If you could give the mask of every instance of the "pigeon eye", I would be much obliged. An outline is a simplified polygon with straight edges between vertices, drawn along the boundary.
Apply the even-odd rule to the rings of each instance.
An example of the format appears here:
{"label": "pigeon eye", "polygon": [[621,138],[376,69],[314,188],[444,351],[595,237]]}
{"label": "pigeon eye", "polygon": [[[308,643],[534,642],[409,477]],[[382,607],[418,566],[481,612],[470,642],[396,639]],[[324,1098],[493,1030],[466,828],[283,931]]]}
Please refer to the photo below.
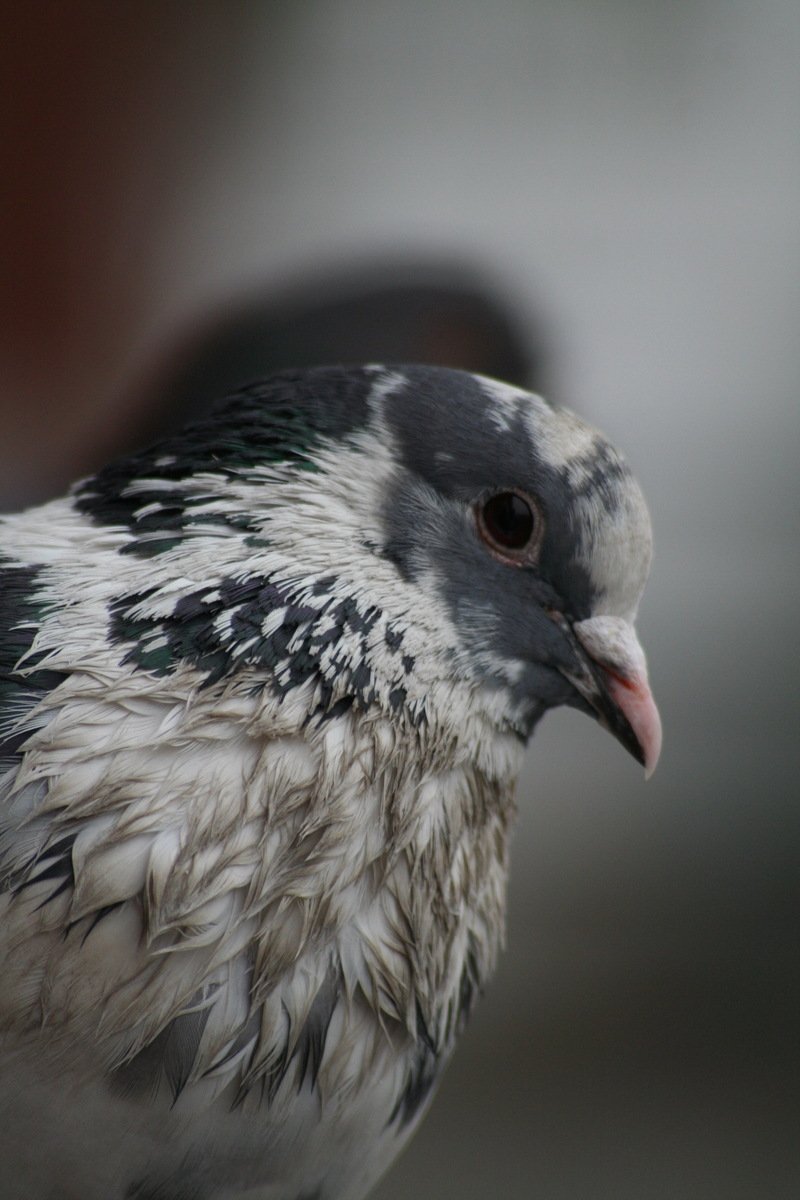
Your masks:
{"label": "pigeon eye", "polygon": [[476,509],[478,531],[489,549],[501,559],[515,563],[531,563],[539,547],[542,524],[538,509],[533,500],[521,492],[505,490],[496,493],[480,501]]}

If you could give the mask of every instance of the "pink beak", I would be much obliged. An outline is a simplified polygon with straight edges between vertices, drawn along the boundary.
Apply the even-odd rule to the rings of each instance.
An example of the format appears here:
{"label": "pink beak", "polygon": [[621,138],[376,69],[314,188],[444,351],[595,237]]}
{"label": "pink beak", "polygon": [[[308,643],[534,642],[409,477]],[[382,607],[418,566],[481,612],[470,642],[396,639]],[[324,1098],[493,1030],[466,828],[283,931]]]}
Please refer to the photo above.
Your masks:
{"label": "pink beak", "polygon": [[662,741],[662,729],[660,717],[648,683],[645,656],[632,625],[619,617],[599,616],[573,624],[572,630],[595,669],[593,679],[585,677],[570,677],[577,689],[596,711],[599,719],[644,765],[646,779],[651,776],[658,762]]}

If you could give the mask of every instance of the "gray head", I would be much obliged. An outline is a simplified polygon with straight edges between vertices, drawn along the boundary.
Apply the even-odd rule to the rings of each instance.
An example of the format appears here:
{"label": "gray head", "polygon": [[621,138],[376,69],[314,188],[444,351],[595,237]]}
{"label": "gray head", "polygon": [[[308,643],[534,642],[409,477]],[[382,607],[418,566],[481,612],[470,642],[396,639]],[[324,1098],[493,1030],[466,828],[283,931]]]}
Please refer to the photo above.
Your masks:
{"label": "gray head", "polygon": [[[598,718],[651,770],[659,750],[658,720],[632,624],[652,556],[650,523],[641,491],[618,452],[577,417],[519,389],[463,372],[433,367],[322,368],[282,373],[220,404],[210,420],[79,485],[75,503],[98,524],[124,525],[131,535],[122,552],[148,559],[149,591],[121,597],[115,609],[115,633],[137,665],[166,670],[188,658],[215,679],[243,664],[267,667],[275,687],[312,690],[316,707],[381,705],[421,720],[432,704],[446,704],[448,688],[470,696],[499,724],[526,737],[546,709],[563,703],[581,708]],[[202,569],[203,586],[179,597],[165,614],[163,584],[178,577],[195,579]]]}

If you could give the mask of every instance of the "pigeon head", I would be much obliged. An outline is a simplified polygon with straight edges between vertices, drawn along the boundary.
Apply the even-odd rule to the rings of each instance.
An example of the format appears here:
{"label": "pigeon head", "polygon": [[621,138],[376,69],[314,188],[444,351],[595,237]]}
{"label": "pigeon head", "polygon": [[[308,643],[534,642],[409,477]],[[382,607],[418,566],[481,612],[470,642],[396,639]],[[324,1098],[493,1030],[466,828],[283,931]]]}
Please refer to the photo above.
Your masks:
{"label": "pigeon head", "polygon": [[650,522],[642,492],[619,453],[597,432],[567,410],[553,408],[538,397],[487,378],[417,368],[397,378],[398,402],[389,406],[385,419],[397,438],[402,465],[386,509],[387,549],[405,578],[427,577],[446,603],[466,653],[480,673],[508,695],[526,732],[546,709],[563,703],[597,717],[651,773],[660,751],[660,720],[647,683],[645,660],[632,626],[653,555]]}
{"label": "pigeon head", "polygon": [[242,668],[264,673],[283,700],[321,714],[376,705],[419,724],[436,708],[456,724],[477,708],[493,724],[526,739],[546,709],[566,703],[597,717],[650,772],[659,754],[660,727],[633,621],[652,557],[650,523],[641,491],[618,452],[579,418],[519,389],[459,371],[421,366],[316,369],[282,373],[223,402],[209,420],[78,485],[74,503],[98,525],[124,528],[122,554],[140,566],[111,604],[110,633],[129,663],[167,673],[188,660],[212,683]]}

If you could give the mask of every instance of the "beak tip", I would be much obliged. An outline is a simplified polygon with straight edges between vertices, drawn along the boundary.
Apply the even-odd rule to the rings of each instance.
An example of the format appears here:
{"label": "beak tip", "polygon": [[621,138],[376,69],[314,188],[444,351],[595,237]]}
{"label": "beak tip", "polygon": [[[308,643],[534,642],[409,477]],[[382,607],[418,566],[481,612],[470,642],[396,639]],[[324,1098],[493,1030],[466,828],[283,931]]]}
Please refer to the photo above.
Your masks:
{"label": "beak tip", "polygon": [[662,744],[662,728],[660,716],[645,676],[643,672],[627,680],[612,677],[609,686],[609,693],[627,722],[638,752],[634,755],[644,768],[645,780],[651,779],[659,760]]}
{"label": "beak tip", "polygon": [[662,745],[662,726],[659,712],[651,697],[647,706],[647,719],[644,724],[645,734],[643,754],[646,781],[650,779],[656,770],[660,757]]}

